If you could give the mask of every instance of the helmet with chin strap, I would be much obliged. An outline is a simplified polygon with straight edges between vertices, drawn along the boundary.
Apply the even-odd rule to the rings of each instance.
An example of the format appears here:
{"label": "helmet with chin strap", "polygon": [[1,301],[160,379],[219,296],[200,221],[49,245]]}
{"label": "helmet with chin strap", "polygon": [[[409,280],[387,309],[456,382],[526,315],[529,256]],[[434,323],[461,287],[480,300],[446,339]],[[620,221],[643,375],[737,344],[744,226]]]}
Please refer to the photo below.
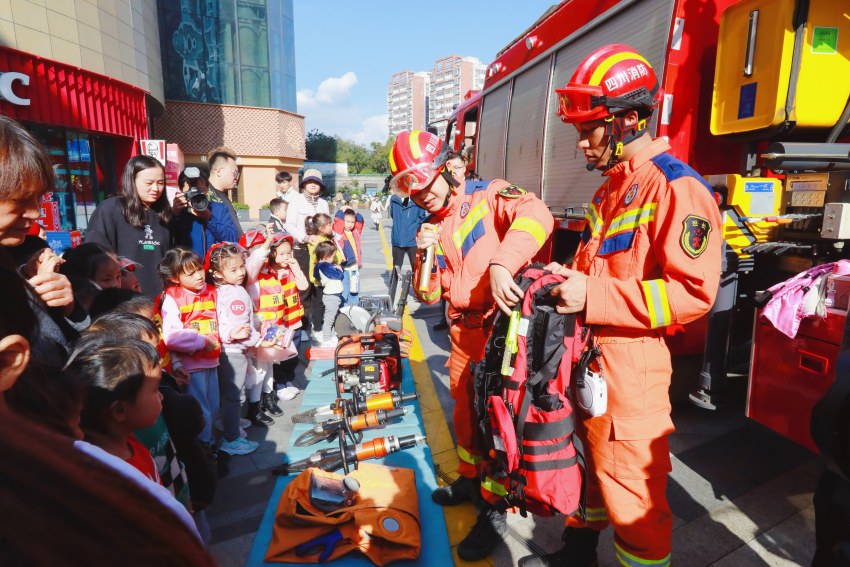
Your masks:
{"label": "helmet with chin strap", "polygon": [[412,197],[422,190],[428,187],[438,175],[442,174],[453,188],[460,185],[446,170],[445,165],[452,148],[443,143],[436,135],[420,130],[403,131],[398,134],[389,155],[391,174],[390,187],[403,194]]}
{"label": "helmet with chin strap", "polygon": [[[558,115],[564,123],[582,123],[604,119],[606,126],[606,132],[612,150],[609,167],[618,160],[624,146],[645,133],[648,117],[661,100],[661,92],[657,78],[649,62],[633,48],[622,44],[611,44],[595,50],[582,61],[565,87],[556,91],[559,100]],[[632,110],[639,111],[639,121],[633,126],[625,126],[625,115]]]}

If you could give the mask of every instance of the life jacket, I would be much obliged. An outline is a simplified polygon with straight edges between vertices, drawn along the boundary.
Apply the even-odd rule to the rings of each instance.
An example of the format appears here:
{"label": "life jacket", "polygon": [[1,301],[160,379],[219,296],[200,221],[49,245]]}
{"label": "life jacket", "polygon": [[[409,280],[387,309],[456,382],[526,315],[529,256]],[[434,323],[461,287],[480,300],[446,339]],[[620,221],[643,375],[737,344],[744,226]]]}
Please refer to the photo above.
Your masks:
{"label": "life jacket", "polygon": [[284,307],[283,318],[283,324],[287,327],[291,327],[296,325],[300,322],[304,312],[303,306],[300,300],[300,295],[296,285],[295,278],[290,275],[285,278],[286,281],[282,281],[282,290]]}
{"label": "life jacket", "polygon": [[555,299],[548,293],[565,279],[543,270],[538,263],[522,271],[514,280],[525,294],[509,317],[498,311],[481,362],[473,365],[480,433],[486,458],[481,493],[488,502],[500,508],[518,507],[524,517],[528,511],[541,516],[551,516],[557,513],[571,515],[577,511],[581,503],[583,462],[580,442],[575,433],[574,411],[569,396],[572,368],[580,358],[587,337],[575,314],[563,315],[555,311]]}
{"label": "life jacket", "polygon": [[334,510],[322,507],[311,497],[311,485],[315,483],[314,476],[325,486],[329,481],[339,483],[343,476],[316,468],[306,470],[289,482],[281,495],[272,528],[271,541],[265,556],[266,561],[292,563],[325,563],[355,551],[364,554],[375,564],[381,566],[400,560],[415,560],[419,555],[422,543],[415,474],[411,468],[390,467],[369,463],[360,463],[358,469],[348,474],[359,482],[360,487],[356,495]]}
{"label": "life jacket", "polygon": [[[186,290],[178,285],[171,285],[163,292],[173,298],[179,309],[181,321],[186,329],[193,329],[201,335],[218,337],[218,325],[216,309],[216,291],[214,287],[207,285],[202,293],[196,294]],[[203,359],[218,360],[221,351],[220,346],[209,352],[199,351],[192,356],[197,359]]]}
{"label": "life jacket", "polygon": [[285,310],[284,293],[284,289],[283,285],[277,277],[275,273],[270,270],[263,270],[258,274],[259,296],[259,303],[256,307],[256,313],[262,320],[271,322],[271,324],[278,325],[283,324]]}

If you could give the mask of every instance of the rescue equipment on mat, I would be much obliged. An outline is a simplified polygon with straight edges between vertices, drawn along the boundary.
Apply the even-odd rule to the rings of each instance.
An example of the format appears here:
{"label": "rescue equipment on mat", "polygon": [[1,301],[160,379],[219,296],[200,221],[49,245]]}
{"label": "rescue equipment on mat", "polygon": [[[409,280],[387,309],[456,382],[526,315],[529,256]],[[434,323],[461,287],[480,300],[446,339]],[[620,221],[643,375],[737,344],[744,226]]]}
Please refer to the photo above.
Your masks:
{"label": "rescue equipment on mat", "polygon": [[298,447],[309,446],[324,441],[332,441],[337,435],[344,434],[357,443],[361,440],[363,430],[383,425],[393,419],[404,416],[407,412],[406,408],[402,407],[390,410],[378,410],[352,416],[347,415],[343,418],[330,420],[317,424],[310,430],[302,434],[295,440],[294,445]]}
{"label": "rescue equipment on mat", "polygon": [[342,307],[334,323],[336,334],[340,337],[359,333],[382,332],[392,331],[400,335],[401,341],[410,336],[409,332],[403,330],[402,319],[407,304],[407,300],[413,275],[409,271],[402,274],[396,267],[398,283],[397,290],[391,290],[391,295],[358,296],[358,305]]}
{"label": "rescue equipment on mat", "polygon": [[369,394],[399,389],[401,384],[401,367],[399,337],[393,333],[374,333],[370,334],[359,334],[341,338],[335,350],[334,367],[321,375],[333,373],[338,393],[358,388],[360,392]]}
{"label": "rescue equipment on mat", "polygon": [[344,437],[339,437],[339,447],[318,450],[306,458],[290,463],[285,463],[273,469],[272,473],[276,475],[287,475],[301,472],[313,467],[330,472],[343,469],[347,475],[350,468],[365,460],[380,458],[427,441],[424,436],[416,434],[411,435],[379,437],[372,440],[356,444],[346,444]]}
{"label": "rescue equipment on mat", "polygon": [[293,415],[291,419],[293,423],[321,423],[333,419],[338,419],[344,415],[354,415],[377,410],[392,410],[406,402],[416,400],[419,396],[415,393],[386,392],[367,396],[356,392],[351,399],[338,398],[334,403],[318,407]]}
{"label": "rescue equipment on mat", "polygon": [[[395,561],[417,559],[421,549],[421,533],[415,477],[413,469],[364,463],[358,470],[345,477],[317,469],[308,469],[292,480],[283,491],[276,511],[271,542],[265,556],[267,562],[311,563],[332,561],[354,551],[359,551],[377,565],[383,566]],[[321,498],[317,500],[316,484],[323,488]],[[350,490],[351,482],[359,484],[358,490]]]}
{"label": "rescue equipment on mat", "polygon": [[555,312],[556,299],[549,295],[550,291],[565,280],[535,264],[522,271],[515,279],[524,295],[509,317],[498,311],[481,361],[473,366],[476,394],[476,410],[480,419],[479,429],[486,458],[481,494],[489,503],[502,509],[517,506],[524,517],[529,512],[542,516],[576,513],[581,501],[583,461],[579,439],[575,434],[574,412],[568,393],[572,368],[579,361],[589,334],[578,322],[575,314],[565,315]]}

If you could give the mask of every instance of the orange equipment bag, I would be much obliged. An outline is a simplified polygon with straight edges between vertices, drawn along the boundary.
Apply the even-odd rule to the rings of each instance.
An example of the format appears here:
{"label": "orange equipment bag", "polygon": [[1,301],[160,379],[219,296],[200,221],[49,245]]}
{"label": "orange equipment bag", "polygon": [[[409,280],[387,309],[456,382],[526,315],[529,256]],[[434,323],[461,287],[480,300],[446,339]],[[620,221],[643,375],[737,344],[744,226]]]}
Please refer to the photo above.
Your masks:
{"label": "orange equipment bag", "polygon": [[418,558],[421,547],[421,536],[415,475],[412,469],[392,467],[362,462],[358,469],[347,475],[359,481],[360,487],[351,505],[345,505],[331,512],[325,512],[315,507],[310,497],[312,475],[341,482],[343,476],[312,467],[294,478],[284,490],[278,506],[271,542],[264,560],[272,562],[314,563],[331,561],[353,551],[361,552],[377,565],[382,566],[398,560]]}

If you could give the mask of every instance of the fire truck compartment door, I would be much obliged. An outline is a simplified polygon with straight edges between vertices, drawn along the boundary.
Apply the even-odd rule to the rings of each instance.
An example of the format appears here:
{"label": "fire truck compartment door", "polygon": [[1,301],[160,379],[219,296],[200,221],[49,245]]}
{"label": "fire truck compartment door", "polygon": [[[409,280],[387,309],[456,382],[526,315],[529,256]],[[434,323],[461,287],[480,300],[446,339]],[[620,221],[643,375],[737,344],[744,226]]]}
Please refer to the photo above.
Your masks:
{"label": "fire truck compartment door", "polygon": [[802,39],[796,42],[794,18],[799,0],[744,0],[729,7],[721,16],[710,129],[712,133],[718,135],[752,133],[769,136],[788,122],[795,123],[797,128],[831,128],[838,120],[847,102],[850,89],[850,5],[832,0],[810,0]]}

